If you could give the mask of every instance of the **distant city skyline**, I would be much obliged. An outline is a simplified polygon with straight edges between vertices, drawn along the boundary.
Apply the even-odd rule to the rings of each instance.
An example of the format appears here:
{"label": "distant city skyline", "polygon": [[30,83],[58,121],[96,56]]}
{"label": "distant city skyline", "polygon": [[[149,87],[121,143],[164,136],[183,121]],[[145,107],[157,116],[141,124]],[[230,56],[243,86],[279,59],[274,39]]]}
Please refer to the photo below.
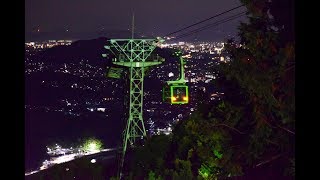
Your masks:
{"label": "distant city skyline", "polygon": [[[26,33],[25,40],[25,42],[35,41],[38,42],[52,40],[70,40],[77,41],[75,40],[95,39],[100,37],[115,38],[126,38],[131,37],[131,35],[129,31],[125,32],[123,31],[119,33],[110,31],[107,31],[103,32],[89,32],[75,33],[49,32],[35,33],[37,32]],[[227,38],[236,36],[236,33],[226,32],[216,31],[212,31],[214,32],[202,32],[204,33],[189,36],[177,40],[174,42],[185,41],[193,42],[196,41],[223,41]],[[160,36],[161,35],[154,34],[153,36],[150,32],[150,34],[143,34],[135,33],[135,37],[137,38],[152,37],[152,38]]]}

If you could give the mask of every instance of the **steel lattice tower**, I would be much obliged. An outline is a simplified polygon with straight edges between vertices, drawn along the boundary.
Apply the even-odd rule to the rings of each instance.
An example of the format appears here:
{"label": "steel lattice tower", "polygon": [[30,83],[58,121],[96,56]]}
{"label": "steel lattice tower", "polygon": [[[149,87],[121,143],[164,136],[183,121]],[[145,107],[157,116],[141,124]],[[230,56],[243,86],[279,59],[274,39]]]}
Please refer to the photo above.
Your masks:
{"label": "steel lattice tower", "polygon": [[[105,48],[110,50],[115,49],[118,53],[117,57],[112,60],[113,64],[124,66],[129,68],[129,79],[130,83],[129,100],[129,111],[127,123],[123,136],[123,148],[120,169],[123,167],[124,159],[128,144],[132,146],[135,144],[136,138],[142,138],[146,136],[146,132],[143,119],[143,96],[144,94],[143,87],[145,72],[145,67],[147,67],[161,64],[163,59],[158,56],[154,57],[150,57],[151,54],[156,47],[161,41],[157,39],[130,39],[110,39],[110,46],[105,46]],[[102,55],[105,57],[107,55]]]}

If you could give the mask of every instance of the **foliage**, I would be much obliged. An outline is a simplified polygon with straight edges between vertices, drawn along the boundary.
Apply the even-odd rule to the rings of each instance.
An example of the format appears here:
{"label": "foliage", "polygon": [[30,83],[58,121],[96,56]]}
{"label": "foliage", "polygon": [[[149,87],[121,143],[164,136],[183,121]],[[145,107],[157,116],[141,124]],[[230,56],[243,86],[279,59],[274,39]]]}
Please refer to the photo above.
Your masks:
{"label": "foliage", "polygon": [[[240,42],[230,39],[226,45],[226,50],[231,60],[216,67],[213,71],[218,72],[218,78],[213,82],[219,91],[223,91],[224,95],[219,102],[205,105],[206,109],[202,108],[191,115],[188,120],[178,123],[174,128],[172,136],[157,136],[150,139],[145,146],[136,150],[137,155],[132,164],[131,171],[145,177],[161,177],[165,179],[221,179],[228,177],[245,175],[251,170],[258,167],[267,168],[266,164],[272,164],[273,169],[280,169],[282,173],[274,175],[279,178],[284,175],[287,168],[290,176],[294,176],[295,106],[294,88],[295,54],[294,32],[291,30],[293,21],[284,20],[280,15],[293,18],[292,3],[286,0],[278,2],[263,0],[242,0],[248,10],[248,23],[241,23],[239,27]],[[288,11],[282,12],[277,6],[286,7]]]}

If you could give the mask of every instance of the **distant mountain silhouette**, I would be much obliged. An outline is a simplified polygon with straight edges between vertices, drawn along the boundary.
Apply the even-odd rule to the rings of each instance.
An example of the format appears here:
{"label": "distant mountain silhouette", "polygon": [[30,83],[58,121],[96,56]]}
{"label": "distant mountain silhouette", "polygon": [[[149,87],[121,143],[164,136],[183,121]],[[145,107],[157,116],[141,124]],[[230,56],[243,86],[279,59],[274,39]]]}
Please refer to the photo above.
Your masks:
{"label": "distant mountain silhouette", "polygon": [[108,38],[102,37],[101,37],[97,39],[87,40],[81,40],[73,42],[71,45],[67,46],[56,46],[45,50],[38,54],[43,59],[48,62],[60,64],[61,63],[74,63],[78,64],[81,60],[88,60],[89,64],[100,65],[106,63],[107,63],[107,59],[102,57],[102,53],[107,53],[107,50],[103,47],[108,44]]}
{"label": "distant mountain silhouette", "polygon": [[[111,39],[104,37],[100,37],[96,39],[86,40],[79,40],[74,42],[68,46],[57,46],[47,49],[43,51],[38,54],[39,57],[47,62],[56,64],[69,63],[73,63],[78,64],[82,60],[88,60],[88,63],[92,65],[107,66],[112,66],[111,58],[115,56],[103,47],[109,44],[108,40]],[[168,49],[164,49],[156,48],[153,53],[159,55],[167,60],[171,59],[172,50]],[[105,53],[109,54],[108,58],[103,58],[101,55]]]}
{"label": "distant mountain silhouette", "polygon": [[[85,32],[74,32],[70,31],[68,32],[64,31],[52,32],[25,32],[25,40],[28,41],[37,41],[56,40],[63,39],[78,40],[82,39],[80,40],[94,39],[98,37],[105,37],[116,38],[120,39],[131,37],[131,31],[127,30],[97,30],[99,31]],[[140,33],[135,33],[135,37],[141,37]]]}

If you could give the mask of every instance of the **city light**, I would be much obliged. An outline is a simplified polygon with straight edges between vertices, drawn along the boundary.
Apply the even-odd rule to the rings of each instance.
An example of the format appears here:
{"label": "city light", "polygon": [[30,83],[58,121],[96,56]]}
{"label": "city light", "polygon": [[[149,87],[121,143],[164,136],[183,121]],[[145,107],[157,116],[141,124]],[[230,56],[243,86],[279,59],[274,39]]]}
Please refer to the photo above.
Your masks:
{"label": "city light", "polygon": [[[30,74],[40,72],[44,72],[53,68],[54,73],[60,73],[73,75],[82,78],[78,81],[74,81],[66,82],[67,87],[76,91],[77,89],[86,90],[93,90],[97,92],[104,88],[109,88],[111,84],[116,89],[111,89],[109,94],[104,97],[86,99],[84,103],[85,107],[81,107],[82,103],[72,98],[61,100],[61,107],[51,107],[26,105],[26,108],[30,110],[44,109],[57,112],[63,112],[68,115],[77,116],[81,116],[81,112],[76,112],[81,108],[83,108],[92,114],[97,113],[107,116],[111,114],[112,109],[109,105],[115,103],[120,99],[116,97],[117,92],[116,88],[124,88],[116,81],[106,78],[101,81],[94,79],[97,77],[103,77],[105,73],[103,68],[90,64],[88,59],[83,58],[79,59],[78,63],[65,63],[54,66],[33,56],[35,53],[57,45],[69,45],[72,41],[62,40],[51,40],[44,42],[25,42],[27,50],[25,74]],[[216,47],[222,47],[217,42],[208,43],[198,43],[180,42],[178,43],[166,44],[162,47],[180,49],[183,53],[183,57],[186,58],[187,64],[185,73],[187,82],[189,82],[190,88],[194,91],[198,91],[203,88],[201,82],[207,83],[211,80],[215,79],[217,75],[213,72],[208,72],[207,69],[212,67],[223,60],[228,62],[229,58],[223,54],[219,55]],[[169,123],[175,123],[182,120],[187,117],[190,112],[195,111],[197,105],[196,101],[189,104],[186,109],[181,108],[179,111],[162,107],[163,102],[156,99],[160,92],[155,93],[151,91],[145,91],[146,99],[151,99],[146,101],[147,112],[150,117],[149,127],[145,130],[152,135],[157,134],[163,134],[168,135],[173,132],[170,126],[163,127],[159,125],[159,121],[164,115]],[[46,149],[50,159],[44,162],[39,170],[46,169],[55,164],[67,162],[80,157],[101,152],[101,144],[91,140],[87,140],[81,147],[62,147],[58,144],[54,144]],[[169,63],[160,65],[150,71],[150,77],[157,78],[163,82],[173,77],[177,74],[178,70],[175,63],[168,61]],[[189,101],[188,97],[185,93],[178,96],[174,93],[171,98],[171,102],[178,103],[184,103]],[[53,87],[60,87],[64,82],[55,81],[43,78],[38,82]],[[208,99],[210,100],[218,99],[223,94],[216,92],[216,95]],[[92,163],[96,163],[95,159],[88,159]],[[90,83],[86,83],[85,78],[90,79]],[[180,113],[186,114],[183,117]],[[35,173],[30,171],[28,174]],[[210,52],[214,52],[212,55]]]}
{"label": "city light", "polygon": [[[56,46],[63,45],[67,45],[65,46],[71,45],[72,41],[73,40],[47,40],[49,41],[37,42],[27,42],[24,44],[28,47],[30,47],[34,49],[43,49],[50,48]],[[38,31],[39,33],[39,30]]]}
{"label": "city light", "polygon": [[96,159],[93,159],[89,162],[94,163],[96,162]]}

